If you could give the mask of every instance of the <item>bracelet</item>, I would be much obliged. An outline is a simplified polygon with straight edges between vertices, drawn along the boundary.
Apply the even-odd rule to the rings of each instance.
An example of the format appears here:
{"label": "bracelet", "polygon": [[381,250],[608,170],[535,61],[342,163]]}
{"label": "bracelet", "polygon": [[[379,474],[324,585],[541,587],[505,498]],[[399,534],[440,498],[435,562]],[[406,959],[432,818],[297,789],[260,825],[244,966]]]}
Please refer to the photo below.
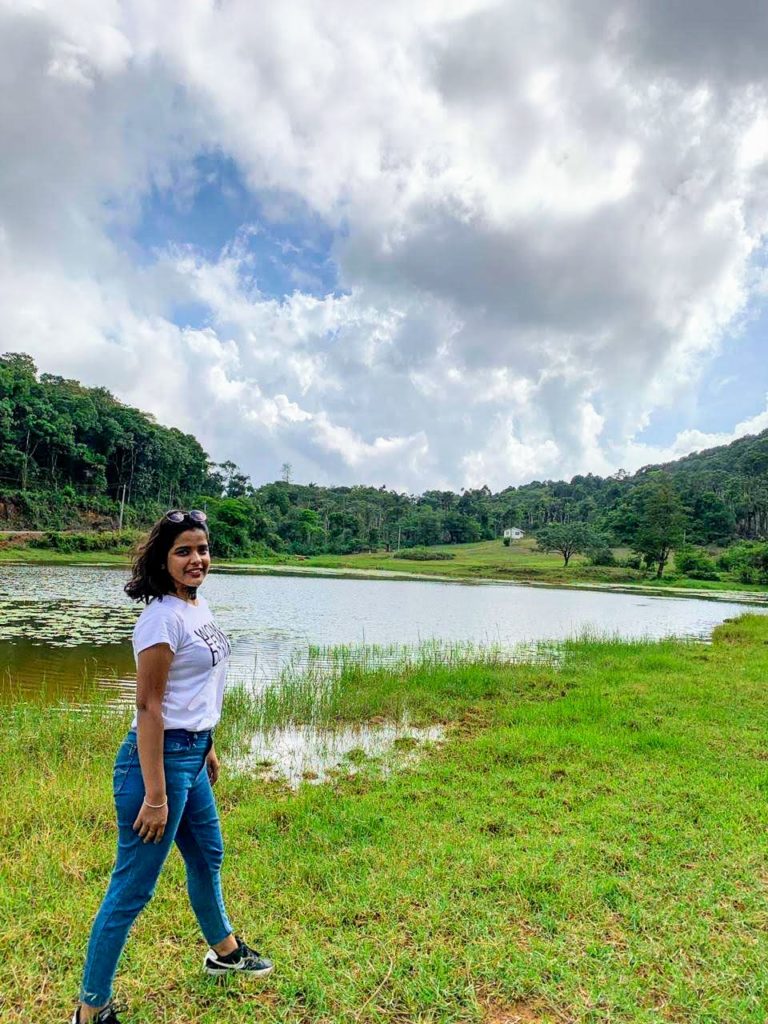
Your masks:
{"label": "bracelet", "polygon": [[159,809],[167,806],[168,802],[167,796],[162,803],[158,804],[150,804],[145,798],[143,802],[148,808],[155,809]]}

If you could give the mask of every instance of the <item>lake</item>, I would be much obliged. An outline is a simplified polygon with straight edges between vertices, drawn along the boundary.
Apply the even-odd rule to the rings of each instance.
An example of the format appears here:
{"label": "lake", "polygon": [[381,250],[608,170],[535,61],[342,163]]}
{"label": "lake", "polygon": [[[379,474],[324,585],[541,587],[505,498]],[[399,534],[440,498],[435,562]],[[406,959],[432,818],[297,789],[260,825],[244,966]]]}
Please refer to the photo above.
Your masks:
{"label": "lake", "polygon": [[[395,645],[408,647],[431,640],[531,649],[541,641],[557,641],[587,632],[634,638],[683,637],[706,641],[717,624],[744,611],[765,611],[740,603],[622,593],[534,587],[504,583],[474,583],[250,574],[213,571],[202,589],[234,647],[230,678],[260,685],[276,678],[285,662],[306,652],[310,645]],[[132,699],[135,670],[129,638],[138,610],[121,591],[127,575],[122,568],[77,566],[5,566],[0,577],[0,696],[6,700],[32,696],[53,700],[87,701],[95,690],[105,690],[115,702]]]}

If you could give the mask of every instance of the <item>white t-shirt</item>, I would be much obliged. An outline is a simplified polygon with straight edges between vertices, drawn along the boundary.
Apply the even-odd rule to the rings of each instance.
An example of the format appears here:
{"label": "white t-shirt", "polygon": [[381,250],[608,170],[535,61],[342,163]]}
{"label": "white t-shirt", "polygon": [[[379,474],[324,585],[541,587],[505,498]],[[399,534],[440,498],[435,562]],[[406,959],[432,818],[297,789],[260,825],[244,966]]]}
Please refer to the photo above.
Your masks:
{"label": "white t-shirt", "polygon": [[169,673],[162,709],[165,729],[183,728],[195,732],[213,728],[220,719],[228,659],[231,651],[228,639],[216,624],[206,600],[199,596],[197,606],[171,595],[165,595],[162,600],[153,599],[140,614],[133,631],[133,649],[136,660],[141,651],[158,643],[168,644],[174,654]]}

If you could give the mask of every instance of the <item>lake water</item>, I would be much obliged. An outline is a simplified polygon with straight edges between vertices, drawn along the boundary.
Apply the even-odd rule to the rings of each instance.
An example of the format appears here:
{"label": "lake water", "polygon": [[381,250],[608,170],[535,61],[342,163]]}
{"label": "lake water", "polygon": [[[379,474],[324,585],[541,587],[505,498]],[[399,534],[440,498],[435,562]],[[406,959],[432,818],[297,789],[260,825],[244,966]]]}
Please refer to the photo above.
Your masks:
{"label": "lake water", "polygon": [[[361,579],[238,574],[213,571],[202,590],[233,645],[231,678],[261,684],[275,678],[288,660],[307,651],[308,645],[415,645],[427,641],[529,647],[541,641],[557,641],[586,631],[629,638],[677,636],[706,641],[717,624],[746,610],[764,610],[732,602],[501,584],[469,584],[411,580]],[[106,567],[5,566],[0,577],[0,698],[37,695],[45,699],[86,701],[95,689],[106,689],[114,700],[129,700],[133,694],[134,667],[129,637],[138,610],[122,593],[126,570]]]}

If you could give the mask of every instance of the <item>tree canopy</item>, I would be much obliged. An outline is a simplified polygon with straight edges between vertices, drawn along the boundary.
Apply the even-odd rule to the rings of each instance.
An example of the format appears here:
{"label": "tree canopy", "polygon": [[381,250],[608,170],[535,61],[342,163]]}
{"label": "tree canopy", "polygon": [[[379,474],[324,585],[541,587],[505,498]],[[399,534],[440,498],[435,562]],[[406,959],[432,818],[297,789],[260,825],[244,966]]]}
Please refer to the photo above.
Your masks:
{"label": "tree canopy", "polygon": [[630,475],[622,470],[607,478],[590,474],[574,476],[570,481],[535,481],[494,493],[486,486],[455,491],[429,489],[417,495],[366,485],[326,487],[295,482],[290,461],[279,467],[280,479],[256,486],[232,460],[214,464],[195,437],[157,423],[152,416],[119,402],[107,390],[49,374],[39,374],[29,355],[14,353],[0,357],[0,522],[11,527],[59,528],[117,524],[121,502],[125,507],[125,526],[142,526],[168,507],[205,505],[216,528],[218,553],[234,556],[261,550],[308,554],[419,547],[501,538],[504,528],[516,526],[539,537],[540,544],[562,552],[566,564],[573,552],[589,549],[598,535],[602,544],[630,546],[661,574],[674,546],[719,544],[768,538],[768,431]]}
{"label": "tree canopy", "polygon": [[0,356],[0,479],[5,490],[59,491],[67,486],[81,495],[120,500],[124,489],[128,507],[141,507],[147,503],[162,503],[168,508],[190,496],[218,487],[218,481],[211,477],[209,458],[194,436],[157,424],[151,416],[118,402],[106,389],[84,387],[80,382],[44,373],[39,378],[33,360],[23,353]]}
{"label": "tree canopy", "polygon": [[538,547],[544,551],[557,551],[562,554],[564,561],[564,566],[567,567],[572,556],[577,553],[583,553],[591,549],[598,548],[606,543],[604,539],[592,529],[588,523],[583,521],[573,521],[565,523],[553,523],[543,527],[539,530],[536,536]]}

